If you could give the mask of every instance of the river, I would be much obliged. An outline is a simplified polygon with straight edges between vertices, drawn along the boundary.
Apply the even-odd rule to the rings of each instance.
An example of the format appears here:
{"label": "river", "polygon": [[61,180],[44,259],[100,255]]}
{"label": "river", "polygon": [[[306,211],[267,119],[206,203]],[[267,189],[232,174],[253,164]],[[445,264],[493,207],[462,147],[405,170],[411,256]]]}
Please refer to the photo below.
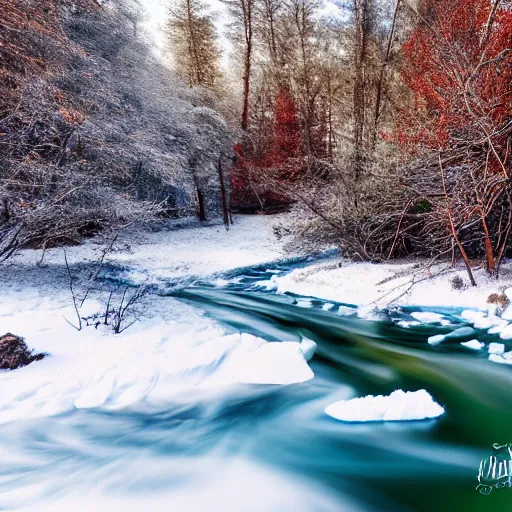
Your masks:
{"label": "river", "polygon": [[[452,321],[452,326],[414,325],[404,328],[397,321],[407,321],[415,308],[388,311],[372,321],[325,310],[325,301],[272,293],[260,285],[275,272],[287,272],[289,266],[257,269],[229,276],[222,285],[207,282],[168,292],[204,311],[233,331],[248,332],[269,340],[299,340],[304,335],[319,344],[310,365],[316,377],[306,383],[283,386],[244,385],[231,394],[210,396],[203,403],[183,404],[162,412],[107,412],[99,410],[74,411],[43,419],[19,421],[0,427],[0,452],[8,455],[0,459],[0,509],[2,492],[9,492],[9,503],[19,494],[19,510],[126,510],[233,511],[380,511],[509,510],[512,505],[512,489],[495,489],[487,496],[476,491],[480,462],[493,454],[492,445],[512,442],[512,374],[509,367],[489,362],[485,354],[461,347],[459,338],[433,347],[426,342],[430,336],[446,333],[462,322],[456,308],[436,310]],[[367,395],[388,394],[396,389],[411,390],[426,389],[447,412],[437,420],[383,423],[345,423],[331,419],[323,409],[335,400]]]}

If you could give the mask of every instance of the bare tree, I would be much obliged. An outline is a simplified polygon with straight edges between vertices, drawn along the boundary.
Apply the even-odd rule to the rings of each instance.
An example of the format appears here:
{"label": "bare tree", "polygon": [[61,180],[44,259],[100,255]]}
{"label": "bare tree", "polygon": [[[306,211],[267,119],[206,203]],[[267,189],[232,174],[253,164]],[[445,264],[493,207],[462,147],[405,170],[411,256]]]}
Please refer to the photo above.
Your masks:
{"label": "bare tree", "polygon": [[216,31],[212,17],[207,13],[205,4],[200,0],[176,0],[170,10],[170,17],[168,27],[168,35],[172,45],[172,50],[174,57],[174,63],[178,73],[185,77],[190,87],[197,86],[206,87],[211,89],[215,88],[220,74],[219,65],[220,51],[218,45]]}

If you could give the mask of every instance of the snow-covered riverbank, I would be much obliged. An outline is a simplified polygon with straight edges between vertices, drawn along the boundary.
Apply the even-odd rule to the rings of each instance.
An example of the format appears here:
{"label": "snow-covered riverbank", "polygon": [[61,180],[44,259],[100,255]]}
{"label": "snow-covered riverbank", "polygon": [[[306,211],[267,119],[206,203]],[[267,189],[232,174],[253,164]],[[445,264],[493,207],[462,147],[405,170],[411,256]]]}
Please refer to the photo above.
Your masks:
{"label": "snow-covered riverbank", "polygon": [[[189,389],[212,389],[244,383],[287,384],[311,379],[313,374],[298,343],[273,344],[243,333],[232,334],[197,309],[171,297],[147,296],[137,314],[137,323],[117,336],[106,326],[86,327],[79,332],[70,325],[76,321],[63,249],[51,249],[43,255],[42,251],[22,251],[0,269],[0,334],[9,332],[22,337],[34,351],[50,354],[45,360],[11,373],[1,372],[0,423],[18,418],[51,415],[73,408],[123,408],[144,401],[147,407],[158,406],[163,401],[188,396]],[[121,237],[104,261],[131,269],[133,276],[152,282],[160,280],[210,276],[242,267],[274,262],[293,256],[285,247],[285,241],[276,239],[273,228],[282,221],[282,217],[240,216],[228,233],[223,226],[190,227],[174,231],[140,234],[129,247]],[[450,280],[456,273],[449,269],[430,280],[421,267],[410,263],[382,265],[350,263],[340,259],[301,268],[281,277],[273,276],[268,285],[282,291],[360,305],[360,313],[392,303],[440,306],[448,305],[487,309],[486,296],[505,287],[506,277],[500,282],[487,280],[481,270],[476,273],[481,287],[453,291]],[[87,274],[89,267],[101,258],[105,246],[90,244],[65,250],[72,272]],[[466,315],[466,320],[476,328],[484,322],[488,327],[509,332],[509,321],[485,314]],[[93,289],[81,312],[85,316],[103,309],[108,295]],[[417,316],[416,322],[444,322],[434,315]],[[418,282],[410,289],[411,279]],[[511,271],[505,266],[504,277]]]}
{"label": "snow-covered riverbank", "polygon": [[[35,265],[42,258],[42,251],[22,251],[11,261],[0,268],[0,334],[10,332],[23,338],[36,351],[50,354],[45,360],[13,372],[0,372],[0,423],[22,418],[54,415],[73,408],[96,408],[119,409],[144,402],[146,408],[161,407],[166,400],[193,399],[188,392],[193,388],[196,399],[198,392],[244,383],[286,384],[311,379],[313,375],[297,342],[273,344],[246,334],[229,334],[215,321],[204,316],[202,312],[171,297],[147,296],[137,313],[137,323],[117,336],[105,325],[85,327],[79,332],[68,323],[77,323],[62,249],[51,249],[44,255],[43,266]],[[236,224],[227,233],[223,226],[195,227],[140,236],[139,243],[129,248],[120,240],[120,247],[107,255],[106,262],[127,265],[149,278],[203,276],[244,266],[282,259],[285,255],[283,247],[274,237],[272,227],[280,217],[236,217]],[[105,248],[92,244],[66,249],[72,273],[87,273],[87,265],[98,261]],[[82,315],[94,314],[104,308],[109,295],[92,290],[81,311]]]}
{"label": "snow-covered riverbank", "polygon": [[[287,292],[357,305],[363,308],[384,307],[392,305],[449,306],[487,310],[488,306],[487,299],[491,293],[500,293],[512,286],[512,264],[503,265],[500,279],[490,278],[482,267],[474,272],[478,287],[470,286],[466,272],[462,267],[454,269],[447,264],[439,264],[426,268],[426,262],[396,262],[387,264],[355,263],[340,258],[334,261],[323,262],[304,268],[298,269],[285,276],[274,278],[273,283],[276,289],[281,292]],[[454,289],[452,282],[457,275],[462,281],[462,289]]]}

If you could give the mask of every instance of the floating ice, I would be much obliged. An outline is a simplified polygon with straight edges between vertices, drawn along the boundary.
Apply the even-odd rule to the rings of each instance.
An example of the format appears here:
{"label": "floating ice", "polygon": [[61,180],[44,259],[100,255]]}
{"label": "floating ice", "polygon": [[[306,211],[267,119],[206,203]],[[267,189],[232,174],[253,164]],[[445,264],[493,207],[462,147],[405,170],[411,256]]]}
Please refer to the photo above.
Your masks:
{"label": "floating ice", "polygon": [[500,338],[506,340],[512,339],[512,324],[509,324],[503,328],[500,333]]}
{"label": "floating ice", "polygon": [[492,354],[503,354],[505,350],[505,348],[504,344],[500,343],[490,343],[488,349],[489,353]]}
{"label": "floating ice", "polygon": [[341,305],[338,309],[338,313],[345,316],[355,315],[357,312],[358,311],[354,308],[353,308],[346,306]]}
{"label": "floating ice", "polygon": [[401,320],[396,323],[399,327],[406,328],[406,329],[412,327],[416,326],[421,325],[421,322],[417,321],[409,321]]}
{"label": "floating ice", "polygon": [[412,312],[411,316],[422,323],[427,324],[439,324],[443,326],[450,324],[450,321],[446,319],[443,315],[437,313],[427,312]]}
{"label": "floating ice", "polygon": [[313,357],[317,349],[317,345],[313,340],[306,338],[302,338],[302,340],[299,346],[299,349],[303,355],[306,361],[310,361]]}
{"label": "floating ice", "polygon": [[312,300],[310,299],[299,299],[295,302],[298,307],[307,308],[312,308]]}
{"label": "floating ice", "polygon": [[432,397],[425,389],[413,392],[405,392],[401,390],[396,390],[388,396],[369,396],[336,402],[326,407],[325,413],[335,419],[347,422],[399,421],[418,420],[436,418],[442,415],[445,411]]}
{"label": "floating ice", "polygon": [[466,342],[462,342],[461,345],[471,349],[474,350],[479,350],[483,348],[485,344],[475,339]]}
{"label": "floating ice", "polygon": [[330,303],[325,303],[322,307],[323,310],[325,311],[329,311],[333,309],[334,308],[334,304]]}
{"label": "floating ice", "polygon": [[445,335],[436,335],[428,338],[428,343],[431,345],[435,345],[439,344],[444,341],[445,341],[446,337]]}
{"label": "floating ice", "polygon": [[502,354],[490,354],[489,356],[489,360],[490,360],[497,363],[504,364],[512,364],[512,352],[506,352]]}
{"label": "floating ice", "polygon": [[432,345],[436,345],[444,341],[449,340],[456,340],[464,337],[471,336],[477,334],[477,331],[471,327],[465,326],[466,327],[461,327],[443,335],[436,335],[428,338],[428,343]]}
{"label": "floating ice", "polygon": [[496,325],[487,317],[485,312],[482,311],[466,310],[461,313],[461,318],[472,324],[476,329],[488,329]]}

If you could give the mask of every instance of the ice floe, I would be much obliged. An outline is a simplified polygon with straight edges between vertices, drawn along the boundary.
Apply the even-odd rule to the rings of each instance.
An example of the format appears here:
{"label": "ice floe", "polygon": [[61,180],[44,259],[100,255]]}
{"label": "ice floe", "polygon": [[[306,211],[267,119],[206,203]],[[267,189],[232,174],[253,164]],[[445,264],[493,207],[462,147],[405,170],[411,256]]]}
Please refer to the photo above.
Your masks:
{"label": "ice floe", "polygon": [[325,413],[335,419],[347,422],[401,421],[431,419],[441,416],[445,411],[432,397],[425,389],[413,392],[405,392],[401,390],[397,390],[387,396],[376,396],[370,395],[365,397],[339,401],[331,404],[325,408]]}
{"label": "ice floe", "polygon": [[299,349],[303,355],[303,356],[306,361],[310,361],[313,357],[317,349],[317,344],[313,340],[306,338],[302,338],[302,340],[299,346]]}
{"label": "ice floe", "polygon": [[474,350],[478,350],[482,349],[485,345],[484,343],[475,339],[466,342],[462,342],[461,345],[470,349]]}
{"label": "ice floe", "polygon": [[420,322],[426,324],[439,324],[443,326],[450,325],[451,322],[447,319],[441,314],[430,312],[414,312],[410,315]]}
{"label": "ice floe", "polygon": [[489,355],[489,360],[493,361],[494,362],[504,364],[512,364],[512,352],[505,352],[507,353],[499,354],[495,354],[493,353]]}
{"label": "ice floe", "polygon": [[489,344],[488,351],[491,354],[503,354],[505,351],[505,345],[501,343],[496,343],[494,342]]}

